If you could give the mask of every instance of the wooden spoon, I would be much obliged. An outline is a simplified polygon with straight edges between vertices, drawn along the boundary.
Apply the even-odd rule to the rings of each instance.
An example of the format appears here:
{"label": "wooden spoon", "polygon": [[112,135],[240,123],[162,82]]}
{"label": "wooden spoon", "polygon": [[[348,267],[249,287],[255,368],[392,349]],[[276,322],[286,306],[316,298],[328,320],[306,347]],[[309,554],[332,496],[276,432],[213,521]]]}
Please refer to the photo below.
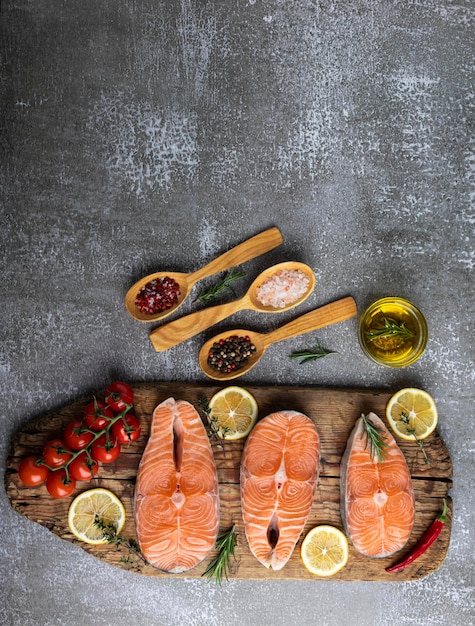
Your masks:
{"label": "wooden spoon", "polygon": [[[208,340],[202,347],[199,354],[199,363],[202,370],[208,377],[216,380],[225,381],[239,377],[246,373],[256,365],[271,344],[349,319],[355,316],[357,312],[356,303],[352,297],[347,297],[318,308],[303,315],[271,332],[264,334],[242,329],[236,329],[222,333]],[[257,349],[244,366],[229,373],[220,372],[211,367],[207,361],[210,349],[215,342],[232,335],[243,336],[248,336]]]}
{"label": "wooden spoon", "polygon": [[[314,288],[316,280],[313,271],[305,264],[293,261],[288,261],[270,267],[259,274],[243,297],[233,301],[199,310],[164,325],[152,331],[149,336],[156,351],[164,351],[192,337],[236,312],[242,310],[254,310],[262,312],[281,312],[291,309],[304,301],[310,295]],[[305,273],[310,280],[306,293],[292,303],[280,308],[262,305],[256,298],[256,290],[263,282],[279,270],[299,270]]]}
{"label": "wooden spoon", "polygon": [[[163,271],[148,275],[136,282],[128,291],[125,298],[125,305],[128,312],[134,319],[144,322],[154,322],[162,319],[174,312],[182,303],[188,295],[196,282],[245,262],[262,254],[278,246],[283,242],[283,238],[278,228],[273,227],[254,236],[224,253],[203,267],[192,273],[187,273]],[[174,306],[161,312],[152,315],[141,312],[134,303],[138,293],[148,282],[154,279],[164,278],[166,275],[174,280],[180,285],[180,294],[178,300]]]}

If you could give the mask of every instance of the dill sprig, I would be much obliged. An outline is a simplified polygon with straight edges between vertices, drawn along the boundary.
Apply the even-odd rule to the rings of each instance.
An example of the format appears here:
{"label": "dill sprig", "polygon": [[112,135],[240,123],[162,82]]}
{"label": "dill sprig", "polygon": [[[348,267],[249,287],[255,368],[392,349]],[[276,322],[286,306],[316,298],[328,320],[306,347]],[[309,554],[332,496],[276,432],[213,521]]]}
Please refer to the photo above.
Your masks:
{"label": "dill sprig", "polygon": [[137,557],[147,564],[147,562],[140,549],[138,542],[133,539],[127,539],[122,535],[117,533],[116,529],[113,523],[107,524],[106,525],[102,519],[98,519],[94,521],[95,525],[102,530],[104,538],[106,539],[108,543],[115,545],[119,548],[120,546],[127,548],[128,552],[128,556],[121,556],[120,563],[131,564],[135,562],[134,557]]}
{"label": "dill sprig", "polygon": [[237,540],[235,529],[235,525],[230,529],[220,534],[217,539],[215,546],[218,551],[217,555],[210,563],[202,576],[207,576],[209,579],[214,578],[217,584],[222,585],[223,575],[226,581],[231,573],[231,557],[235,558],[234,553]]}
{"label": "dill sprig", "polygon": [[384,437],[384,431],[381,427],[374,424],[363,413],[361,416],[364,428],[361,437],[366,436],[366,441],[365,450],[369,445],[371,460],[373,460],[376,455],[379,462],[383,462],[385,451],[389,446]]}
{"label": "dill sprig", "polygon": [[290,358],[294,360],[301,359],[298,364],[301,364],[322,358],[330,354],[336,354],[336,351],[329,350],[323,347],[319,340],[317,343],[317,347],[313,349],[309,349],[299,352],[295,352],[291,353]]}
{"label": "dill sprig", "polygon": [[365,333],[368,337],[370,341],[372,341],[378,338],[393,337],[410,338],[414,337],[414,332],[407,327],[403,321],[399,325],[394,319],[383,316],[382,326],[381,324],[372,328]]}
{"label": "dill sprig", "polygon": [[224,274],[222,278],[206,289],[200,292],[195,300],[199,300],[202,302],[207,302],[215,298],[228,290],[234,292],[231,286],[232,283],[239,279],[244,277],[246,273],[230,270]]}
{"label": "dill sprig", "polygon": [[401,411],[401,420],[406,426],[406,430],[407,434],[412,435],[414,438],[416,443],[419,447],[424,455],[424,459],[426,464],[431,464],[431,458],[427,454],[424,448],[423,441],[417,438],[415,433],[415,429],[410,427],[410,422],[409,415],[405,411]]}

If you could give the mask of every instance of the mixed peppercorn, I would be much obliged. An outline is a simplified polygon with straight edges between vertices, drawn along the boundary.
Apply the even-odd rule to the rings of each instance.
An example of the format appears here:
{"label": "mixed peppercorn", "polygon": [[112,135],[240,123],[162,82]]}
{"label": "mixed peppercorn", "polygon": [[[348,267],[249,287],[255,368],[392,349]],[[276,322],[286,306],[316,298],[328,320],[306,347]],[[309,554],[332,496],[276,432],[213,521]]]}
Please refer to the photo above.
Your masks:
{"label": "mixed peppercorn", "polygon": [[151,314],[155,314],[167,310],[176,304],[180,295],[180,286],[175,280],[167,276],[151,280],[141,288],[136,297],[135,304],[142,313]]}
{"label": "mixed peppercorn", "polygon": [[243,337],[235,335],[231,335],[214,343],[211,347],[209,352],[207,361],[210,366],[214,369],[221,372],[228,373],[241,368],[246,364],[251,356],[257,349],[248,336]]}

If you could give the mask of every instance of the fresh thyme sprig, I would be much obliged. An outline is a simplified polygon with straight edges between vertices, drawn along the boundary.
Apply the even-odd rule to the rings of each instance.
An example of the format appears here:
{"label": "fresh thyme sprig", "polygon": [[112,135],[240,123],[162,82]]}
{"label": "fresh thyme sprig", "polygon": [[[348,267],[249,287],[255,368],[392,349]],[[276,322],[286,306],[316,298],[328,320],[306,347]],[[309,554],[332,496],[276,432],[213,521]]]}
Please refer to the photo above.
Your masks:
{"label": "fresh thyme sprig", "polygon": [[384,430],[380,427],[374,424],[363,413],[361,417],[363,421],[364,429],[361,435],[361,439],[365,434],[366,438],[365,450],[369,445],[371,460],[374,460],[376,454],[378,461],[383,462],[385,451],[389,446],[384,437]]}
{"label": "fresh thyme sprig", "polygon": [[294,360],[301,359],[298,364],[301,364],[322,358],[330,354],[336,354],[336,352],[327,349],[323,347],[319,341],[317,343],[317,347],[313,349],[309,349],[299,352],[295,352],[291,353],[290,358]]}
{"label": "fresh thyme sprig", "polygon": [[210,563],[202,576],[207,576],[209,579],[214,578],[217,584],[222,585],[223,575],[226,581],[231,573],[231,557],[235,558],[234,552],[237,541],[237,538],[234,525],[231,529],[220,534],[217,539],[215,546],[218,551],[217,555]]}
{"label": "fresh thyme sprig", "polygon": [[120,534],[118,534],[113,524],[105,524],[102,519],[98,519],[93,522],[98,528],[102,530],[104,538],[111,544],[116,545],[118,549],[121,546],[127,548],[128,552],[128,556],[121,556],[120,563],[131,564],[135,562],[134,557],[141,559],[144,563],[148,563],[142,554],[138,543],[133,539],[126,539]]}
{"label": "fresh thyme sprig", "polygon": [[372,341],[378,338],[393,337],[409,338],[414,337],[414,332],[407,327],[404,322],[398,323],[393,319],[383,316],[383,320],[382,325],[376,326],[365,332],[371,342]]}
{"label": "fresh thyme sprig", "polygon": [[202,302],[207,302],[215,298],[230,289],[234,293],[231,284],[237,280],[244,277],[246,273],[230,270],[224,274],[224,276],[218,281],[206,289],[199,293],[196,299]]}
{"label": "fresh thyme sprig", "polygon": [[198,404],[200,408],[205,415],[208,424],[207,430],[208,436],[216,440],[219,448],[222,448],[221,441],[226,438],[226,434],[229,429],[220,426],[218,421],[216,417],[211,414],[211,410],[209,406],[208,400],[205,396],[201,396],[198,400]]}
{"label": "fresh thyme sprig", "polygon": [[417,438],[415,432],[416,432],[414,428],[410,428],[410,422],[409,415],[405,411],[401,411],[401,421],[407,426],[406,430],[407,434],[412,435],[414,438],[416,443],[419,447],[424,455],[424,459],[426,464],[431,464],[431,458],[427,454],[424,448],[423,441]]}

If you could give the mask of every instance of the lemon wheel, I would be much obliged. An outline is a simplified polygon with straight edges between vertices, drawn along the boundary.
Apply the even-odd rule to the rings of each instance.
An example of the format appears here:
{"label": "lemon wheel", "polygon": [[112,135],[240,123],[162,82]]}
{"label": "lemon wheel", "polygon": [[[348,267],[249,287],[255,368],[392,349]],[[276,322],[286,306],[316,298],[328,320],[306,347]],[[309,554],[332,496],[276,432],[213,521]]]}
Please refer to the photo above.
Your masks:
{"label": "lemon wheel", "polygon": [[307,570],[313,574],[323,577],[328,577],[332,576],[341,570],[346,564],[348,560],[348,542],[346,536],[342,531],[335,527],[327,525],[321,525],[310,530],[304,539],[301,548],[301,558]]}
{"label": "lemon wheel", "polygon": [[423,390],[415,388],[403,388],[392,396],[389,401],[386,408],[386,417],[394,433],[402,439],[415,441],[413,439],[422,440],[429,436],[436,428],[438,421],[438,413],[436,403],[430,394]]}
{"label": "lemon wheel", "polygon": [[245,389],[237,386],[231,386],[222,389],[212,396],[209,402],[209,409],[208,418],[210,422],[214,427],[219,437],[229,440],[238,440],[248,435],[257,420],[258,412],[258,405],[253,395]]}
{"label": "lemon wheel", "polygon": [[99,520],[104,527],[112,527],[117,534],[121,532],[125,522],[125,510],[122,502],[115,494],[108,490],[103,488],[96,488],[80,493],[73,501],[70,506],[68,514],[68,524],[71,531],[75,537],[89,544],[98,545],[107,543],[103,530],[96,524]]}

